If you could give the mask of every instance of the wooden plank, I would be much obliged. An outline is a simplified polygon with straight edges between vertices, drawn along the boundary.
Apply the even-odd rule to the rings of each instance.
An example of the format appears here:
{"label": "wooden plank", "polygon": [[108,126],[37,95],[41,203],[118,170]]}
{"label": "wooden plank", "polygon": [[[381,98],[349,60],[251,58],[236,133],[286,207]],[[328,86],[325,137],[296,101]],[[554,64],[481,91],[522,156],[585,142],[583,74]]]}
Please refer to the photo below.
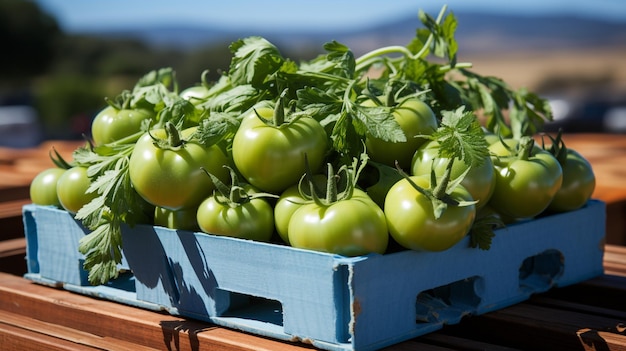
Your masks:
{"label": "wooden plank", "polygon": [[31,202],[30,198],[24,198],[20,199],[4,201],[0,202],[0,219],[6,218],[19,217],[21,218],[22,214],[22,207],[27,204],[30,204]]}
{"label": "wooden plank", "polygon": [[25,258],[26,254],[26,241],[24,237],[5,240],[0,240],[0,271],[18,275],[24,275],[27,271],[27,267]]}
{"label": "wooden plank", "polygon": [[[383,351],[413,351],[417,350],[422,351],[458,351],[459,349],[455,347],[451,348],[452,347],[443,346],[431,343],[427,340],[424,341],[424,339],[418,338],[394,345],[383,349]],[[471,349],[463,349],[468,351]]]}
{"label": "wooden plank", "polygon": [[585,350],[602,350],[621,351],[626,350],[626,340],[623,336],[612,333],[600,331],[584,328],[579,331],[578,335],[582,345],[584,345]]}
{"label": "wooden plank", "polygon": [[574,302],[556,298],[543,294],[532,297],[527,303],[535,305],[548,307],[557,310],[563,310],[583,313],[591,315],[597,315],[610,318],[623,320],[626,321],[626,311],[616,310],[618,309],[598,306],[594,306],[584,302],[584,298],[581,299],[582,302]]}
{"label": "wooden plank", "polygon": [[109,337],[104,337],[88,333],[63,326],[53,323],[44,322],[12,313],[5,312],[0,315],[0,328],[10,329],[10,326],[21,329],[21,335],[29,335],[29,339],[36,339],[41,340],[56,339],[56,345],[64,345],[62,349],[86,349],[129,351],[145,351],[156,350],[153,348],[146,347],[130,342],[124,341]]}
{"label": "wooden plank", "polygon": [[7,257],[15,256],[19,255],[24,256],[26,252],[26,238],[16,238],[12,239],[0,241],[0,259]]}
{"label": "wooden plank", "polygon": [[301,343],[282,342],[223,328],[219,328],[209,323],[199,322],[110,302],[38,285],[16,276],[0,273],[0,311],[16,314],[84,332],[139,344],[148,347],[163,349],[168,345],[176,345],[176,350],[272,351],[294,351],[314,348]]}
{"label": "wooden plank", "polygon": [[[0,199],[1,202],[13,200],[24,199],[29,198],[30,181],[28,184],[21,184],[17,185],[13,184],[8,184],[3,180],[0,180]],[[0,179],[4,176],[4,173],[0,172]]]}
{"label": "wooden plank", "polygon": [[615,275],[626,276],[626,246],[606,244],[604,253],[603,262],[605,273]]}
{"label": "wooden plank", "polygon": [[84,345],[77,344],[64,340],[23,329],[19,327],[0,323],[0,347],[6,351],[39,351],[43,350],[50,351],[90,351],[97,350],[102,351],[102,349],[95,348]]}
{"label": "wooden plank", "polygon": [[[520,349],[516,348],[497,345],[481,341],[474,340],[467,338],[462,338],[452,335],[447,335],[444,333],[433,333],[417,338],[416,340],[432,343],[432,344],[447,347],[456,350],[463,350],[470,351],[474,350],[479,351],[479,350],[500,351],[520,351]],[[413,348],[410,350],[421,350],[421,348]]]}
{"label": "wooden plank", "polygon": [[622,346],[626,341],[626,335],[617,327],[623,324],[624,320],[577,312],[565,311],[543,306],[522,303],[505,309],[467,319],[463,324],[452,328],[458,336],[469,337],[486,340],[502,345],[515,346],[525,349],[542,350],[581,350],[588,344],[596,344],[601,341],[605,345],[607,350],[623,350]]}
{"label": "wooden plank", "polygon": [[541,298],[549,298],[559,300],[562,304],[566,302],[588,306],[598,309],[605,309],[615,311],[614,313],[622,312],[626,312],[626,305],[624,302],[624,296],[626,296],[626,277],[622,276],[604,275],[603,276],[588,280],[584,282],[571,286],[560,288],[556,288],[540,295]]}

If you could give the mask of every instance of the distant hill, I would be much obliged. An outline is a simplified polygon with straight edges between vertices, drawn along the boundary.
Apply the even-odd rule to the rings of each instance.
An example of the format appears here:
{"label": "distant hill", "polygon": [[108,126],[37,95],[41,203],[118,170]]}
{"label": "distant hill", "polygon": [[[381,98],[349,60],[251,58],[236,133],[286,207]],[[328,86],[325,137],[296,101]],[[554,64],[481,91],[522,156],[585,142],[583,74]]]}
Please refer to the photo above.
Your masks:
{"label": "distant hill", "polygon": [[[457,38],[462,53],[471,53],[495,51],[540,50],[604,47],[614,45],[624,46],[626,42],[626,22],[612,22],[591,18],[568,16],[547,16],[537,17],[475,13],[455,13],[458,21]],[[197,27],[178,25],[93,32],[89,34],[114,37],[134,37],[156,46],[171,46],[186,49],[223,42],[229,43],[237,39],[252,35],[263,36],[280,47],[288,47],[292,49],[304,48],[322,51],[322,46],[325,42],[336,40],[347,45],[357,54],[386,45],[404,45],[414,36],[415,30],[422,25],[414,14],[388,23],[351,31],[291,30],[261,31],[241,30],[230,30],[218,27]]]}

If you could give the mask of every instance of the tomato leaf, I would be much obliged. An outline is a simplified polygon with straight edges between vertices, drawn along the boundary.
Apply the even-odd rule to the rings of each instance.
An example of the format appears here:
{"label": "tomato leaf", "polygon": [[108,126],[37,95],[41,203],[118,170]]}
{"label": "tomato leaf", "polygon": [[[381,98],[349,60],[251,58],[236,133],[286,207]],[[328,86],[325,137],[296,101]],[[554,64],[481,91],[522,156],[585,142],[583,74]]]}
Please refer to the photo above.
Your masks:
{"label": "tomato leaf", "polygon": [[91,284],[96,285],[103,284],[117,277],[119,273],[117,265],[121,260],[121,233],[119,224],[115,225],[109,222],[105,222],[93,229],[93,231],[82,238],[79,243],[79,251],[86,253],[84,264],[84,268],[89,271],[88,279]]}
{"label": "tomato leaf", "polygon": [[440,25],[438,21],[420,9],[418,16],[421,21],[432,36],[432,47],[431,49],[434,54],[439,57],[447,57],[449,61],[453,63],[452,67],[456,61],[456,54],[458,47],[458,45],[454,37],[454,35],[457,25],[457,21],[453,14],[448,14]]}
{"label": "tomato leaf", "polygon": [[226,112],[233,111],[244,111],[250,108],[259,101],[265,97],[263,92],[255,88],[252,85],[247,84],[231,87],[220,92],[220,93],[210,97],[207,101],[197,107],[210,111]]}
{"label": "tomato leaf", "polygon": [[478,248],[482,250],[489,250],[491,247],[492,241],[495,236],[495,230],[504,226],[504,224],[500,218],[500,217],[493,213],[485,213],[476,217],[469,233],[470,239],[469,247]]}
{"label": "tomato leaf", "polygon": [[396,142],[406,142],[406,137],[402,129],[393,116],[391,107],[380,106],[370,107],[362,106],[354,104],[353,106],[354,116],[364,125],[367,130],[367,133],[374,137],[387,141]]}
{"label": "tomato leaf", "polygon": [[454,111],[443,111],[441,124],[437,131],[431,135],[431,139],[436,140],[440,146],[439,152],[440,156],[450,158],[456,158],[462,160],[467,164],[473,167],[482,165],[485,159],[488,155],[488,145],[479,121],[472,111],[465,111],[465,107],[462,106]]}
{"label": "tomato leaf", "polygon": [[[332,92],[329,92],[316,87],[306,87],[297,91],[297,98],[298,106],[302,109],[312,111],[311,116],[321,122],[330,115],[338,116],[343,107],[343,99]],[[332,121],[336,121],[338,117],[334,117]],[[328,120],[326,124],[330,123]]]}
{"label": "tomato leaf", "polygon": [[176,95],[164,98],[165,106],[159,113],[158,118],[158,122],[156,126],[162,128],[167,122],[171,122],[181,128],[186,121],[193,120],[197,112],[195,106],[189,101]]}
{"label": "tomato leaf", "polygon": [[77,149],[74,154],[74,159],[82,165],[88,166],[88,176],[93,180],[89,189],[97,191],[99,196],[81,208],[74,217],[81,221],[91,232],[79,241],[79,251],[85,255],[84,268],[89,271],[89,281],[93,284],[103,284],[118,276],[117,264],[121,263],[121,224],[125,223],[131,226],[142,220],[144,216],[142,202],[131,184],[128,170],[129,158],[134,146],[134,139],[128,139],[126,144],[114,144],[106,145],[92,149],[84,148]]}
{"label": "tomato leaf", "polygon": [[174,71],[171,67],[166,67],[157,70],[153,70],[149,72],[140,78],[135,85],[134,90],[140,89],[142,87],[152,86],[162,84],[167,87],[171,84],[175,84]]}
{"label": "tomato leaf", "polygon": [[230,46],[230,50],[234,55],[231,61],[228,74],[234,85],[241,85],[250,84],[255,87],[260,86],[282,66],[284,59],[276,47],[267,40],[257,36],[253,36],[235,42]]}
{"label": "tomato leaf", "polygon": [[352,78],[354,77],[356,63],[355,62],[355,58],[351,50],[346,46],[336,41],[333,41],[324,45],[324,49],[328,52],[327,59],[330,62],[335,64],[332,67],[339,69],[334,71],[334,73],[341,77]]}
{"label": "tomato leaf", "polygon": [[241,122],[237,114],[221,113],[213,113],[209,119],[205,119],[200,122],[196,131],[194,134],[194,138],[207,147],[218,143],[234,136]]}

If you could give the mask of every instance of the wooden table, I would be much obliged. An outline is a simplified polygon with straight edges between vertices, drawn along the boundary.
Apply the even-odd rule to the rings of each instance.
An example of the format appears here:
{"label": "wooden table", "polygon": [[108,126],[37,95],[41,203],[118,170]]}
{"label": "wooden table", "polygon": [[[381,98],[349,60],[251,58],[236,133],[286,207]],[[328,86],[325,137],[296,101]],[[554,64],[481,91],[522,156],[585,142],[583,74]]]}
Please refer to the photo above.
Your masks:
{"label": "wooden table", "polygon": [[[64,290],[39,285],[15,275],[0,272],[0,349],[5,351],[50,350],[229,350],[255,350],[290,351],[315,349],[308,344],[281,342],[220,327],[207,323],[171,316],[72,293]],[[607,274],[569,287],[555,288],[546,293],[535,295],[528,301],[494,312],[478,316],[466,317],[460,324],[446,327],[439,331],[386,348],[387,351],[426,350],[626,350],[626,251],[618,249],[609,256],[622,263],[619,268],[607,269]]]}

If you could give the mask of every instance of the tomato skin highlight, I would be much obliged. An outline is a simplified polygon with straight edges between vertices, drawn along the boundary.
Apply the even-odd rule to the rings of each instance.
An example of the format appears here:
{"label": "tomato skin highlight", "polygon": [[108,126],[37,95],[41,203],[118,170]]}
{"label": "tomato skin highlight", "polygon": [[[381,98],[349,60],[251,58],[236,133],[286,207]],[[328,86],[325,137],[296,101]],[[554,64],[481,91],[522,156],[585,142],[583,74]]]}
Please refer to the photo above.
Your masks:
{"label": "tomato skin highlight", "polygon": [[[243,177],[251,184],[262,191],[277,194],[296,183],[306,171],[304,157],[306,153],[312,172],[319,170],[324,160],[328,146],[326,133],[322,126],[314,119],[307,117],[301,118],[291,124],[284,124],[278,127],[267,125],[253,112],[245,117],[234,137],[232,144],[232,155],[234,164]],[[268,108],[261,108],[256,111],[264,118],[272,118],[274,111]]]}
{"label": "tomato skin highlight", "polygon": [[124,109],[118,110],[111,106],[107,106],[98,113],[94,119],[91,126],[92,138],[96,145],[101,145],[113,142],[136,133],[140,132],[143,120],[148,119],[153,119],[155,115],[152,111],[145,109]]}
{"label": "tomato skin highlight", "polygon": [[274,232],[274,225],[273,208],[267,201],[261,198],[255,198],[236,206],[232,207],[227,204],[222,204],[217,201],[215,196],[210,196],[199,205],[197,212],[197,220],[201,230],[206,233],[266,242],[270,240]]}
{"label": "tomato skin highlight", "polygon": [[85,205],[98,196],[98,193],[88,193],[87,190],[92,183],[87,174],[87,168],[80,166],[75,166],[65,171],[59,178],[57,182],[57,195],[62,207],[70,213],[76,213]]}
{"label": "tomato skin highlight", "polygon": [[[496,187],[490,201],[491,206],[505,217],[515,219],[532,218],[542,213],[548,206],[561,186],[563,179],[563,171],[556,158],[548,152],[535,145],[533,146],[528,159],[519,159],[503,146],[501,142],[496,142],[488,148],[494,154],[492,158],[496,172]],[[505,143],[514,149],[520,141],[506,138]]]}
{"label": "tomato skin highlight", "polygon": [[62,207],[57,194],[57,185],[58,179],[65,173],[65,169],[55,167],[53,168],[49,168],[42,171],[35,176],[31,182],[29,189],[30,198],[33,204],[45,206],[53,206]]}
{"label": "tomato skin highlight", "polygon": [[[438,122],[434,113],[428,105],[419,99],[413,98],[402,101],[394,110],[393,115],[408,140],[404,142],[392,142],[368,136],[365,143],[367,151],[372,160],[395,168],[396,159],[401,168],[406,169],[410,168],[413,155],[420,146],[425,143],[427,139],[416,137],[418,135],[428,135],[433,133],[437,128]],[[373,104],[371,100],[364,102],[364,105]]]}
{"label": "tomato skin highlight", "polygon": [[[228,180],[228,172],[223,166],[229,162],[224,152],[216,145],[206,147],[193,141],[188,142],[178,149],[162,149],[154,145],[152,137],[147,132],[138,140],[130,157],[129,175],[132,184],[139,195],[152,205],[174,210],[198,206],[215,188],[209,177],[202,168],[215,175],[223,181]],[[158,139],[166,139],[166,132],[162,128],[149,132]],[[186,140],[194,133],[196,128],[192,127],[181,131],[181,137]]]}
{"label": "tomato skin highlight", "polygon": [[347,256],[356,256],[374,253],[383,254],[386,250],[389,240],[389,236],[383,211],[362,191],[357,196],[336,202],[327,206],[321,206],[315,203],[306,204],[297,209],[290,218],[288,230],[290,243],[292,247],[331,253]]}
{"label": "tomato skin highlight", "polygon": [[584,206],[591,197],[595,189],[596,179],[591,165],[588,160],[575,150],[571,149],[567,149],[567,155],[564,164],[562,164],[563,176],[563,181],[559,189],[547,209],[553,212],[563,212],[575,210]]}
{"label": "tomato skin highlight", "polygon": [[[385,202],[385,214],[390,234],[399,244],[408,249],[419,251],[443,251],[449,249],[463,239],[470,230],[476,215],[475,205],[462,206],[448,206],[440,218],[434,218],[432,201],[420,193],[405,179],[396,183],[388,192]],[[453,191],[452,195],[456,198],[460,198],[469,201],[473,200],[469,192],[463,186],[458,186]],[[423,175],[421,176],[411,176],[410,179],[422,188],[429,188],[430,176]]]}
{"label": "tomato skin highlight", "polygon": [[[466,175],[461,183],[477,202],[476,209],[480,209],[488,203],[494,191],[496,183],[495,171],[491,157],[486,157],[482,166],[472,168]],[[411,175],[430,175],[432,167],[434,168],[436,176],[440,177],[444,174],[449,158],[439,157],[438,152],[439,145],[437,141],[429,141],[421,146],[415,153],[412,163],[411,170]],[[462,175],[469,167],[465,162],[455,158],[452,168],[451,179],[455,179]]]}
{"label": "tomato skin highlight", "polygon": [[288,228],[290,220],[294,212],[301,207],[306,201],[301,195],[297,184],[288,188],[282,192],[274,208],[274,217],[276,230],[280,237],[285,243],[290,244],[288,234]]}
{"label": "tomato skin highlight", "polygon": [[209,97],[210,91],[205,86],[199,85],[195,86],[189,87],[180,92],[179,96],[189,101],[194,105],[197,105],[205,101]]}

